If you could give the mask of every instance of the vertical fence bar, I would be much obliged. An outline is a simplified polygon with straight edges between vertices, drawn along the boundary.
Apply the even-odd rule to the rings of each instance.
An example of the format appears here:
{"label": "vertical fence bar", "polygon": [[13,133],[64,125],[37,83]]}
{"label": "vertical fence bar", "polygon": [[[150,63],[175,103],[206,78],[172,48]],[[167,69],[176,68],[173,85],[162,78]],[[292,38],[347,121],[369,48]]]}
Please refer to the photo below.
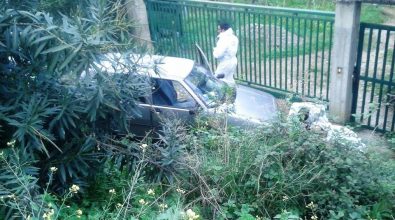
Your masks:
{"label": "vertical fence bar", "polygon": [[244,70],[246,77],[247,82],[248,80],[248,60],[247,62],[248,54],[247,37],[246,30],[247,32],[246,27],[247,27],[246,22],[246,18],[247,10],[244,10],[243,13],[243,21],[244,37],[243,35],[244,43],[244,48],[245,48],[244,52],[245,52],[244,56],[244,60],[245,64],[244,68],[245,72]]}
{"label": "vertical fence bar", "polygon": [[266,15],[264,15],[264,17],[262,18],[264,18],[263,22],[264,26],[264,36],[263,34],[264,52],[263,56],[264,58],[264,85],[267,86],[267,82],[266,77],[267,79],[267,73],[266,75],[267,71],[266,72],[267,68],[267,64],[266,53],[267,55],[266,48],[267,50],[266,45],[266,39],[267,41],[266,37],[267,33],[266,26]]}
{"label": "vertical fence bar", "polygon": [[292,41],[291,46],[291,87],[293,91],[294,89],[293,72],[294,68],[293,67],[293,63],[294,57],[293,59],[294,53],[294,17],[292,17],[291,32],[291,43]]}
{"label": "vertical fence bar", "polygon": [[[209,32],[209,41],[212,49],[213,48],[216,46],[215,37],[215,33],[214,33],[216,29],[213,24],[213,23],[215,20],[213,16],[213,10],[206,6],[207,20]],[[211,63],[211,67],[214,72],[215,70],[215,61],[214,63],[215,58],[214,58],[212,50],[208,52],[205,53],[211,58],[208,58],[212,61]]]}
{"label": "vertical fence bar", "polygon": [[326,33],[326,22],[324,22],[323,25],[323,31],[322,44],[321,61],[321,74],[320,91],[320,98],[324,97],[323,96],[323,92],[324,72],[324,65],[325,49]]}
{"label": "vertical fence bar", "polygon": [[258,43],[259,59],[259,85],[262,85],[262,65],[261,61],[262,63],[261,48],[261,14],[258,14]]}
{"label": "vertical fence bar", "polygon": [[330,76],[331,59],[332,40],[333,36],[333,22],[330,22],[330,26],[329,43],[329,50],[328,57],[327,74],[327,78],[326,95],[326,99],[324,100],[328,101],[329,99],[329,86],[330,80],[329,82]]}
{"label": "vertical fence bar", "polygon": [[[371,27],[369,30],[368,46],[367,51],[367,57],[365,69],[365,73],[364,75],[365,79],[367,79],[369,71],[370,59],[370,54],[371,50],[372,42],[373,29]],[[367,86],[367,81],[365,81],[363,91],[363,97],[361,109],[361,116],[360,121],[363,122],[365,107],[366,98]]]}
{"label": "vertical fence bar", "polygon": [[277,16],[274,16],[274,41],[273,46],[274,52],[273,56],[274,54],[274,60],[273,64],[274,68],[274,86],[276,89],[277,85],[277,61],[276,57],[277,45]]}
{"label": "vertical fence bar", "polygon": [[240,28],[239,31],[239,38],[240,60],[241,79],[244,79],[244,75],[245,73],[243,67],[244,69],[244,54],[243,56],[244,50],[243,41],[244,41],[242,32],[243,34],[244,28],[242,26],[243,22],[242,24],[241,12],[238,12],[238,20]]}
{"label": "vertical fence bar", "polygon": [[199,33],[202,33],[201,20],[199,12],[200,8],[198,7],[194,7],[195,17],[194,22],[195,20],[195,26],[197,29],[196,28],[195,32],[197,36],[197,42],[202,48],[204,50],[203,36]]}
{"label": "vertical fence bar", "polygon": [[253,18],[253,43],[254,41],[253,45],[253,49],[254,53],[253,52],[254,58],[254,83],[257,83],[257,69],[256,50],[257,46],[256,41],[256,14],[254,13],[252,14]]}
{"label": "vertical fence bar", "polygon": [[177,21],[179,31],[179,35],[178,38],[179,38],[178,42],[178,46],[179,52],[181,57],[186,57],[186,52],[184,49],[184,36],[183,19],[184,21],[183,16],[184,12],[183,7],[181,2],[179,3],[177,3],[178,19],[178,23]]}
{"label": "vertical fence bar", "polygon": [[[391,100],[391,99],[390,95],[393,83],[394,70],[395,56],[395,41],[394,41],[392,57],[390,72],[389,81],[387,92],[387,101],[385,102],[389,103]],[[384,126],[382,127],[386,128],[387,127],[387,123],[388,113],[389,105],[386,105],[385,108],[385,114],[384,118],[385,118],[384,122]],[[394,129],[394,124],[395,120],[393,119],[392,118],[391,129],[389,130],[393,131]],[[394,113],[393,115],[395,115]]]}
{"label": "vertical fence bar", "polygon": [[308,71],[308,93],[307,91],[308,96],[311,96],[311,90],[310,92],[311,86],[311,68],[312,58],[311,53],[312,55],[312,41],[313,25],[313,20],[310,20],[309,33],[309,54]]}
{"label": "vertical fence bar", "polygon": [[[386,39],[385,43],[383,60],[382,65],[382,72],[380,86],[379,95],[378,100],[379,104],[376,116],[376,121],[375,126],[377,127],[379,123],[381,108],[382,99],[383,89],[384,84],[383,84],[385,77],[384,77],[385,75],[386,65],[388,48],[390,35],[389,34],[389,30],[387,30]],[[382,130],[386,130],[384,126]]]}
{"label": "vertical fence bar", "polygon": [[360,27],[359,34],[358,50],[357,54],[356,65],[353,77],[352,96],[353,96],[352,100],[351,113],[351,122],[354,122],[356,117],[354,116],[353,116],[356,112],[357,107],[358,103],[357,101],[359,97],[359,89],[361,69],[362,59],[362,54],[364,42],[365,28],[362,24]]}
{"label": "vertical fence bar", "polygon": [[272,51],[271,40],[272,32],[271,19],[271,15],[269,15],[269,44],[268,50],[269,54],[269,72],[268,70],[269,78],[269,86],[272,86],[272,67],[271,69],[272,64],[271,49]]}
{"label": "vertical fence bar", "polygon": [[297,73],[296,78],[297,82],[296,87],[296,93],[299,93],[299,82],[300,84],[299,79],[300,81],[299,76],[299,68],[300,62],[299,64],[300,58],[299,60],[300,52],[300,19],[298,16],[298,24],[297,37],[298,35],[297,42],[297,68],[296,75]]}
{"label": "vertical fence bar", "polygon": [[286,55],[285,60],[285,89],[287,92],[288,88],[288,59],[289,55],[288,54],[288,41],[289,19],[290,18],[286,17],[286,25],[285,23],[286,28],[285,43],[285,57]]}
{"label": "vertical fence bar", "polygon": [[317,77],[318,71],[318,53],[319,37],[319,25],[320,21],[318,19],[317,22],[316,36],[315,45],[315,60],[314,77],[314,97],[318,96],[317,95],[317,81],[318,75]]}
{"label": "vertical fence bar", "polygon": [[248,38],[249,42],[248,40],[249,56],[248,55],[249,63],[249,72],[250,77],[249,82],[252,82],[253,80],[252,71],[253,73],[252,68],[252,52],[251,43],[252,45],[251,38],[251,13],[248,11],[246,11],[246,12],[248,16]]}
{"label": "vertical fence bar", "polygon": [[304,28],[303,39],[303,50],[302,54],[303,52],[302,67],[302,95],[305,95],[305,61],[306,45],[306,31],[307,21],[305,20],[307,20],[305,17],[304,21],[304,25],[302,26],[304,26],[303,30]]}
{"label": "vertical fence bar", "polygon": [[302,20],[304,20],[303,27],[303,49],[302,54],[303,52],[302,65],[302,95],[306,94],[305,93],[305,86],[306,66],[305,61],[306,63],[306,38],[307,24],[307,20],[306,18]]}
{"label": "vertical fence bar", "polygon": [[203,39],[202,44],[204,44],[203,48],[205,48],[204,51],[207,57],[207,53],[209,52],[210,48],[208,41],[208,28],[206,24],[207,19],[205,18],[203,8],[201,7],[199,7],[199,13],[201,28],[202,28],[200,32],[204,34],[204,35]]}
{"label": "vertical fence bar", "polygon": [[[378,32],[376,46],[375,60],[373,74],[373,79],[375,79],[377,75],[377,69],[378,63],[379,51],[381,40],[381,29],[379,29]],[[375,87],[376,83],[375,80],[372,80],[372,88],[370,98],[370,103],[373,103],[374,97]],[[371,126],[371,109],[369,109],[368,126]]]}
{"label": "vertical fence bar", "polygon": [[175,26],[176,32],[175,32],[173,40],[176,44],[176,50],[177,56],[183,57],[183,52],[181,47],[182,43],[181,36],[182,38],[182,28],[180,25],[181,20],[181,15],[182,11],[180,10],[181,8],[179,5],[179,3],[177,3],[173,6],[175,7],[174,12],[175,10]]}
{"label": "vertical fence bar", "polygon": [[280,38],[279,36],[280,44],[279,51],[280,55],[279,53],[280,58],[279,67],[280,73],[279,71],[280,84],[279,82],[280,86],[279,88],[282,89],[283,85],[282,87],[282,77],[283,79],[282,74],[283,76],[282,71],[282,59],[283,61],[282,56],[283,56],[282,49],[282,43],[283,39],[282,35],[283,31],[283,20],[281,16],[279,17],[280,21],[280,32],[279,34]]}

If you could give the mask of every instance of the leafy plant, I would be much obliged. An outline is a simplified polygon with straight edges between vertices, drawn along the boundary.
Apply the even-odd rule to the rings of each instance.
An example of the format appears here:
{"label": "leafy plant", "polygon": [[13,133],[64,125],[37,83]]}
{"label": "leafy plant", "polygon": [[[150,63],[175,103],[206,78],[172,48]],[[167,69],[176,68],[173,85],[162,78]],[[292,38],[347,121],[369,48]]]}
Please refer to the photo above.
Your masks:
{"label": "leafy plant", "polygon": [[[136,107],[138,98],[143,96],[149,85],[145,79],[136,75],[137,64],[129,60],[114,56],[102,56],[106,54],[122,54],[126,56],[131,53],[146,53],[134,41],[132,35],[133,23],[126,17],[126,9],[121,1],[93,0],[85,3],[89,4],[89,9],[79,16],[69,17],[63,14],[60,19],[52,17],[49,13],[17,10],[13,9],[13,4],[7,2],[2,9],[0,15],[0,122],[1,148],[11,148],[5,143],[13,141],[15,146],[26,161],[30,161],[30,165],[37,171],[30,174],[38,186],[45,188],[50,167],[55,167],[59,170],[53,177],[50,191],[64,195],[72,184],[78,184],[83,191],[90,178],[101,168],[103,161],[111,157],[113,152],[102,150],[109,144],[127,134],[130,127],[128,119],[140,115]],[[105,61],[111,63],[115,70],[102,68],[100,63]],[[7,173],[1,173],[0,178],[7,178]],[[18,185],[9,185],[14,187],[11,191],[18,190]]]}

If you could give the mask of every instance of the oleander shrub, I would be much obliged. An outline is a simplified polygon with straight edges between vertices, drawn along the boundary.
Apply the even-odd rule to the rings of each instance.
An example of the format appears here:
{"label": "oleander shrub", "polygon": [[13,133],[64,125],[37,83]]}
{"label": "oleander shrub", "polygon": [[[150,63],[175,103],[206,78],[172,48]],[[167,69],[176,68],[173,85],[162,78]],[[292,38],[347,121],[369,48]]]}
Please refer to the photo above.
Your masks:
{"label": "oleander shrub", "polygon": [[[32,177],[34,189],[40,194],[46,191],[62,196],[67,194],[72,184],[79,185],[81,193],[88,187],[88,183],[103,166],[106,160],[111,160],[114,154],[119,155],[130,151],[128,146],[116,152],[111,150],[112,143],[132,135],[129,131],[130,126],[128,118],[138,117],[140,113],[136,107],[138,98],[144,96],[146,90],[149,86],[145,79],[134,74],[134,70],[140,67],[132,62],[122,62],[123,67],[130,71],[119,74],[98,68],[97,63],[104,59],[103,54],[110,53],[146,53],[143,47],[138,46],[132,36],[133,23],[126,17],[127,12],[121,1],[93,0],[84,2],[88,4],[86,11],[78,16],[57,15],[56,19],[49,13],[36,11],[32,9],[28,11],[18,10],[9,7],[8,1],[0,6],[0,150],[5,152],[14,147],[18,153],[7,157],[9,161],[15,160],[16,155],[22,155],[32,168],[29,172],[24,173],[25,177]],[[7,172],[0,172],[0,184],[3,188],[0,196],[8,196],[12,193],[20,192],[18,183],[8,184],[10,176]],[[12,205],[9,200],[3,207],[1,215],[15,209],[18,204]],[[49,178],[48,174],[53,166],[58,171]],[[111,60],[114,66],[119,65],[119,60]],[[33,209],[27,209],[34,216]],[[6,169],[2,164],[0,169]],[[30,213],[24,213],[25,218]]]}

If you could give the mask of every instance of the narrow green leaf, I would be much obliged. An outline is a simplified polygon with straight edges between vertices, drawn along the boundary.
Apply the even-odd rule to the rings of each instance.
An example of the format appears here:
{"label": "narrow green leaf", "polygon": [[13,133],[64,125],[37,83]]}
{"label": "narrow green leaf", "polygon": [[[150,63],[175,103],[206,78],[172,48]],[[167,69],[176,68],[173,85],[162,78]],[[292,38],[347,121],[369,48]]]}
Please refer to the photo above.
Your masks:
{"label": "narrow green leaf", "polygon": [[46,35],[48,36],[44,36],[39,38],[35,40],[31,43],[33,45],[43,41],[55,38],[55,37],[51,35]]}
{"label": "narrow green leaf", "polygon": [[53,72],[55,68],[55,67],[58,62],[60,55],[59,53],[55,53],[55,56],[52,57],[50,64],[48,68],[49,73],[50,72]]}
{"label": "narrow green leaf", "polygon": [[13,50],[17,50],[19,46],[18,43],[19,38],[18,31],[16,23],[14,23],[12,30],[13,39],[12,44],[12,48]]}
{"label": "narrow green leaf", "polygon": [[38,58],[37,57],[45,47],[47,44],[47,42],[42,43],[40,46],[39,46],[34,54],[34,58]]}
{"label": "narrow green leaf", "polygon": [[76,56],[78,52],[81,48],[82,47],[82,43],[80,43],[76,49],[72,52],[69,55],[60,66],[59,69],[60,70],[61,70],[69,64],[72,59]]}
{"label": "narrow green leaf", "polygon": [[64,50],[73,46],[68,44],[62,44],[64,45],[60,45],[55,47],[50,48],[46,50],[41,53],[42,54],[52,53]]}

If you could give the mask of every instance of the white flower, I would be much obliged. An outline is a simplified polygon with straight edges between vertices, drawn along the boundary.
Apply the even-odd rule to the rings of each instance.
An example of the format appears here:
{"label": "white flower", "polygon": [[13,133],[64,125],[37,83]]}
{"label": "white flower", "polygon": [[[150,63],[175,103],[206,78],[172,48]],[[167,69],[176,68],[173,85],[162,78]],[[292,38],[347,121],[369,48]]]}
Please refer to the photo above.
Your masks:
{"label": "white flower", "polygon": [[115,189],[110,189],[109,192],[111,194],[116,194],[116,193]]}
{"label": "white flower", "polygon": [[179,188],[177,188],[176,191],[181,194],[185,194],[185,190],[183,190]]}
{"label": "white flower", "polygon": [[315,204],[312,202],[310,202],[307,206],[306,204],[306,208],[313,209],[315,208]]}
{"label": "white flower", "polygon": [[53,174],[54,173],[59,169],[56,167],[51,167],[50,170]]}
{"label": "white flower", "polygon": [[77,215],[80,216],[83,214],[82,210],[78,209],[76,212]]}
{"label": "white flower", "polygon": [[7,146],[8,146],[11,147],[9,146],[14,147],[16,141],[15,140],[11,140],[13,141],[7,142]]}
{"label": "white flower", "polygon": [[199,218],[201,216],[197,215],[196,214],[193,210],[189,209],[186,211],[187,219],[190,220],[195,220]]}
{"label": "white flower", "polygon": [[143,199],[140,199],[139,202],[139,204],[143,205],[147,205],[149,203],[147,202]]}
{"label": "white flower", "polygon": [[143,144],[141,145],[140,146],[140,147],[142,150],[144,152],[148,146],[147,144]]}
{"label": "white flower", "polygon": [[49,211],[44,213],[42,217],[44,218],[42,219],[48,220],[52,219],[52,217],[54,214],[54,209],[50,209]]}
{"label": "white flower", "polygon": [[148,195],[155,195],[155,191],[153,189],[149,189],[147,192]]}
{"label": "white flower", "polygon": [[70,188],[69,190],[71,191],[69,192],[76,193],[79,191],[80,187],[77,185],[73,184]]}
{"label": "white flower", "polygon": [[168,208],[168,205],[164,203],[163,203],[159,205],[159,207],[161,210],[162,211],[163,211]]}

